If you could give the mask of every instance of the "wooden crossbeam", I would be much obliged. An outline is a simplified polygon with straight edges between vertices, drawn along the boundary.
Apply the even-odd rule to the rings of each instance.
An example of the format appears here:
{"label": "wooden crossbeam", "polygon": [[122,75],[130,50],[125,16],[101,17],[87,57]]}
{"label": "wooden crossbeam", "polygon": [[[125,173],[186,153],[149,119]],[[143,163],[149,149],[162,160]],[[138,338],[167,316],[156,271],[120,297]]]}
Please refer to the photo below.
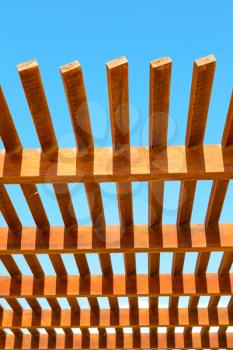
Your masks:
{"label": "wooden crossbeam", "polygon": [[[68,309],[60,309],[59,315],[52,307],[52,310],[45,310],[44,308],[38,316],[31,310],[23,310],[19,312],[8,310],[4,310],[1,318],[0,327],[5,328],[17,329],[23,328],[43,328],[50,329],[55,327],[68,328],[85,328],[96,327],[100,328],[107,327],[131,327],[135,328],[140,327],[171,327],[178,326],[180,327],[187,326],[191,327],[196,326],[229,326],[233,324],[233,316],[230,315],[227,308],[218,308],[214,309],[209,312],[207,308],[199,308],[191,311],[187,308],[179,308],[175,309],[159,308],[154,312],[156,317],[151,320],[149,309],[138,309],[138,318],[134,313],[134,317],[132,317],[130,309],[119,309],[119,315],[108,309],[101,309],[98,313],[88,310],[82,310],[78,313],[73,313]],[[53,305],[53,300],[51,306]]]}
{"label": "wooden crossbeam", "polygon": [[160,227],[155,227],[152,233],[147,225],[134,225],[134,244],[125,238],[124,242],[120,240],[121,234],[119,225],[106,225],[106,236],[105,247],[99,247],[99,243],[95,241],[92,226],[80,226],[70,232],[64,227],[51,226],[45,236],[35,227],[24,227],[16,234],[4,226],[0,228],[0,254],[2,258],[4,255],[19,254],[51,254],[74,253],[75,255],[89,253],[117,253],[126,252],[130,253],[141,252],[151,252],[158,253],[171,251],[176,252],[219,251],[231,252],[233,249],[233,238],[232,236],[233,224],[227,223],[207,227],[202,224],[192,224],[188,227],[184,226],[178,227],[172,224],[164,224]]}
{"label": "wooden crossbeam", "polygon": [[130,147],[131,161],[130,172],[123,168],[121,172],[117,171],[113,167],[113,158],[116,159],[112,147],[95,148],[93,161],[80,152],[79,155],[75,149],[58,149],[58,159],[54,161],[45,154],[42,155],[40,150],[25,149],[22,154],[7,154],[4,150],[0,151],[0,184],[19,183],[35,183],[82,182],[86,183],[91,182],[116,182],[139,181],[166,180],[189,180],[193,179],[200,180],[216,179],[223,180],[233,178],[233,152],[231,148],[226,149],[220,145],[205,145],[188,150],[186,146],[168,146],[162,150],[149,151],[148,147]]}
{"label": "wooden crossbeam", "polygon": [[151,277],[147,275],[115,275],[108,277],[104,277],[101,275],[91,275],[90,277],[84,278],[77,275],[68,275],[66,279],[62,279],[56,276],[52,276],[46,275],[44,279],[36,279],[32,276],[24,276],[20,279],[15,279],[9,276],[0,276],[0,295],[7,298],[24,297],[36,298],[37,297],[63,297],[88,296],[92,297],[105,296],[149,296],[171,296],[216,295],[231,295],[233,288],[233,277],[232,273],[221,276],[215,273],[211,274],[208,273],[200,276],[192,274],[183,274],[178,276],[174,276],[170,274],[161,274],[157,276]]}
{"label": "wooden crossbeam", "polygon": [[[192,350],[205,348],[206,350],[224,348],[232,348],[233,344],[233,336],[232,332],[227,333],[220,335],[210,332],[206,334],[205,339],[202,338],[200,333],[191,333],[187,335],[180,333],[175,333],[175,336],[168,335],[167,333],[159,333],[155,338],[151,338],[150,334],[145,333],[141,333],[140,337],[132,334],[123,334],[119,339],[119,333],[114,334],[108,334],[104,337],[98,334],[89,334],[88,337],[82,334],[57,334],[53,335],[41,334],[37,335],[36,342],[34,336],[27,334],[23,334],[19,339],[15,339],[15,337],[19,337],[11,334],[0,334],[0,349],[4,349],[8,348],[15,349],[23,349],[27,348],[36,349],[52,349],[56,348],[63,349],[81,349],[85,348],[94,349],[116,349],[152,349],[150,350],[165,349],[169,350],[176,349],[187,349]],[[16,348],[16,342],[18,346]]]}

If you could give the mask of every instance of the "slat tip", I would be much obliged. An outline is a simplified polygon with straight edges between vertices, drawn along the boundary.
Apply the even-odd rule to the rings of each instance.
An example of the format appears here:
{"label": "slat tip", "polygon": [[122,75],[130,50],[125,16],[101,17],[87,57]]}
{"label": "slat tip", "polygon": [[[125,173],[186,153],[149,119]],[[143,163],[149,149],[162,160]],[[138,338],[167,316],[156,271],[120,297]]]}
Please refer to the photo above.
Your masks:
{"label": "slat tip", "polygon": [[210,55],[203,57],[199,58],[195,60],[195,64],[199,67],[211,64],[214,64],[212,63],[216,64],[216,60],[215,56],[211,54],[212,55]]}
{"label": "slat tip", "polygon": [[151,67],[154,68],[162,68],[167,65],[169,65],[173,62],[172,61],[170,57],[161,57],[163,58],[159,58],[154,60],[150,62]]}
{"label": "slat tip", "polygon": [[30,69],[37,67],[38,67],[38,63],[34,58],[33,60],[27,61],[23,63],[17,65],[17,68],[18,72],[19,72]]}
{"label": "slat tip", "polygon": [[128,61],[126,57],[124,56],[118,58],[107,62],[107,64],[106,64],[108,69],[112,69],[121,65],[129,63],[128,62]]}
{"label": "slat tip", "polygon": [[80,62],[76,60],[76,61],[71,62],[60,67],[60,71],[63,75],[65,73],[81,67],[80,63],[78,63]]}

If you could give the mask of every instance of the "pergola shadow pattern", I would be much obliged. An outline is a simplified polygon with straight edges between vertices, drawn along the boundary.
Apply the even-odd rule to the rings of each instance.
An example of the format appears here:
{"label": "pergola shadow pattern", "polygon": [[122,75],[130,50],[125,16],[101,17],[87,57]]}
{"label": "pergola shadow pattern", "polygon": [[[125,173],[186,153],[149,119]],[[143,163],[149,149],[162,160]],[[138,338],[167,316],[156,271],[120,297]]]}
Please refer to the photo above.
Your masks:
{"label": "pergola shadow pattern", "polygon": [[[78,62],[73,62],[60,68],[77,147],[73,149],[59,148],[37,62],[31,61],[18,65],[19,74],[41,147],[40,149],[24,149],[19,137],[3,93],[0,87],[0,134],[4,147],[0,152],[0,209],[8,227],[0,227],[0,259],[10,276],[0,276],[0,297],[9,303],[10,309],[0,306],[0,349],[168,349],[233,349],[233,333],[229,327],[233,325],[233,275],[230,271],[233,259],[233,223],[218,224],[229,182],[233,177],[233,93],[230,102],[221,144],[207,146],[203,143],[216,62],[215,57],[211,55],[194,61],[185,145],[177,146],[167,145],[167,138],[172,61],[166,57],[150,62],[149,107],[149,146],[130,146],[128,71],[128,61],[123,57],[107,63],[107,76],[112,138],[112,147],[94,147],[90,118],[81,66]],[[170,225],[162,223],[164,187],[165,180],[179,180],[181,184],[176,225]],[[148,181],[148,224],[140,225],[133,223],[132,186],[133,181]],[[190,224],[197,180],[213,180],[205,221],[199,224]],[[106,225],[100,182],[116,182],[120,225]],[[78,224],[68,183],[79,182],[84,184],[92,225],[82,226]],[[51,226],[37,188],[40,183],[52,184],[64,226]],[[35,227],[23,226],[7,191],[6,184],[16,184],[20,186],[35,223]],[[160,274],[160,254],[164,252],[173,252],[172,270],[170,274]],[[123,253],[125,273],[121,275],[114,274],[110,253]],[[189,252],[198,252],[194,274],[183,273],[185,255]],[[136,256],[137,252],[146,252],[148,256],[148,274],[137,274]],[[217,273],[208,273],[207,268],[210,256],[215,251],[224,253]],[[98,253],[102,273],[98,275],[91,274],[86,253]],[[79,275],[68,275],[61,254],[73,254]],[[36,254],[48,254],[56,275],[46,275]],[[23,275],[12,254],[23,254],[33,276]],[[87,297],[91,309],[81,308],[76,297]],[[200,296],[210,296],[208,307],[198,307]],[[169,305],[163,309],[159,305],[160,296],[169,296]],[[101,308],[97,297],[108,297],[109,308]],[[128,297],[130,308],[122,308],[117,297]],[[189,296],[188,307],[179,307],[179,298],[183,296]],[[219,305],[220,296],[231,296],[228,306]],[[149,307],[140,307],[138,297],[148,297]],[[58,297],[66,298],[70,308],[63,309],[58,301]],[[30,309],[23,308],[18,298],[26,298]],[[44,309],[38,298],[46,298],[50,308]],[[124,332],[130,326],[131,333]],[[213,331],[212,327],[218,327],[218,331]]]}

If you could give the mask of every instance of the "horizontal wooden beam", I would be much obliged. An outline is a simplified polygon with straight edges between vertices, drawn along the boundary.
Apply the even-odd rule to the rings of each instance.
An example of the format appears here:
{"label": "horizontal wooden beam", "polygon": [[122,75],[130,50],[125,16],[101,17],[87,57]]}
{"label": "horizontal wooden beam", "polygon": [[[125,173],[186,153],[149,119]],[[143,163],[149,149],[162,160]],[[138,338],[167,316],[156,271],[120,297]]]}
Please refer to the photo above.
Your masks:
{"label": "horizontal wooden beam", "polygon": [[89,277],[81,277],[78,275],[68,275],[67,278],[60,278],[56,276],[50,276],[46,275],[44,279],[37,279],[32,276],[24,276],[20,279],[14,279],[9,276],[0,276],[0,295],[7,298],[26,297],[34,298],[39,297],[62,297],[91,296],[95,297],[126,296],[168,296],[217,295],[229,295],[233,294],[233,274],[230,273],[220,276],[216,273],[207,273],[200,276],[193,274],[181,274],[177,276],[170,274],[162,274],[151,277],[147,275],[116,275],[105,277],[101,275],[92,275]]}
{"label": "horizontal wooden beam", "polygon": [[108,225],[98,232],[98,240],[92,226],[81,226],[66,229],[65,227],[51,226],[45,234],[35,227],[24,227],[16,233],[5,227],[0,227],[0,255],[23,254],[45,254],[72,253],[76,254],[93,253],[147,252],[162,252],[171,251],[175,252],[218,251],[233,251],[233,223],[226,223],[207,227],[203,224],[196,224],[186,225],[178,227],[172,224],[165,224],[151,228],[146,225],[134,225],[133,236],[133,240],[129,237],[127,227],[125,230],[124,239],[121,239],[123,234],[119,225]]}
{"label": "horizontal wooden beam", "polygon": [[56,157],[51,159],[49,155],[45,154],[39,150],[25,149],[21,152],[7,154],[4,150],[0,151],[0,183],[4,184],[19,183],[42,183],[71,182],[109,182],[157,180],[170,180],[233,179],[233,148],[225,148],[220,145],[205,145],[191,148],[190,149],[184,146],[174,146],[162,147],[152,151],[147,147],[130,147],[130,169],[123,166],[119,160],[121,152],[124,154],[124,147],[119,151],[113,151],[112,147],[96,148],[93,155],[85,151],[78,153],[76,149],[59,149]]}
{"label": "horizontal wooden beam", "polygon": [[150,334],[142,333],[139,336],[134,334],[109,334],[104,335],[94,334],[69,334],[71,335],[61,334],[50,335],[44,334],[22,334],[22,336],[10,334],[0,336],[0,349],[45,349],[81,349],[85,348],[92,349],[148,349],[154,350],[161,349],[166,349],[170,350],[175,349],[187,349],[192,350],[205,348],[206,350],[224,348],[233,348],[233,332],[226,332],[221,335],[214,333],[206,333],[204,338],[200,333],[176,333],[172,334],[162,333],[157,333],[154,337]]}
{"label": "horizontal wooden beam", "polygon": [[175,309],[161,308],[156,309],[140,308],[136,312],[129,309],[122,309],[120,308],[118,312],[107,309],[100,309],[97,313],[90,310],[82,310],[79,312],[72,312],[68,309],[62,309],[58,312],[51,310],[44,310],[40,313],[36,314],[31,310],[27,310],[23,309],[22,313],[16,313],[12,310],[4,310],[1,317],[0,328],[48,328],[59,327],[63,328],[72,327],[85,328],[96,327],[100,328],[105,327],[153,327],[190,326],[228,326],[233,325],[233,315],[229,313],[228,308],[215,308],[210,311],[206,308],[199,308],[190,311],[188,308],[177,308]]}

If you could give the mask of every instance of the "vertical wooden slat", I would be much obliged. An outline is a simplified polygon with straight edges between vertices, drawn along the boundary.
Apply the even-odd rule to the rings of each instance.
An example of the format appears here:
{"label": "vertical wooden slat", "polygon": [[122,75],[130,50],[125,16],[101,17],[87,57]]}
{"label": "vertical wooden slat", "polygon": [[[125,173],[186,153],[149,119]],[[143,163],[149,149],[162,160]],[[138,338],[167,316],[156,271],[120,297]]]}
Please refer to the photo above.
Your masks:
{"label": "vertical wooden slat", "polygon": [[38,299],[32,298],[27,298],[27,302],[35,314],[40,315],[42,310],[42,309],[38,301],[36,300]]}
{"label": "vertical wooden slat", "polygon": [[12,331],[15,337],[14,344],[14,348],[18,349],[22,348],[23,334],[21,330],[19,329],[12,329]]}
{"label": "vertical wooden slat", "polygon": [[[21,151],[22,149],[22,145],[9,110],[3,94],[2,89],[0,89],[0,101],[1,135],[6,151],[6,152]],[[16,232],[20,230],[22,226],[17,214],[4,186],[0,186],[0,205],[1,211],[9,227],[12,231]],[[36,256],[28,255],[24,255],[26,261],[34,274],[36,278],[42,276],[43,272]],[[2,257],[3,262],[10,273],[14,278],[18,278],[22,275],[13,258],[11,256],[7,257]],[[37,195],[37,193],[35,185],[22,185],[21,187],[23,191],[26,198]],[[41,226],[45,227],[47,223],[46,222],[42,223],[41,220],[42,220],[39,214],[40,209],[37,211],[38,208],[34,206],[34,210],[36,218],[36,222]],[[33,204],[33,197],[32,199],[32,206]]]}
{"label": "vertical wooden slat", "polygon": [[[37,132],[42,149],[45,152],[50,152],[55,153],[58,147],[57,142],[52,123],[48,105],[40,75],[38,64],[34,60],[18,66],[18,70],[33,119]],[[67,223],[69,220],[67,210],[65,213],[64,211],[65,200],[70,196],[67,190],[65,194],[66,195],[61,198],[58,193],[64,193],[64,186],[60,184],[56,184],[54,187],[58,200],[59,206],[62,210],[63,217]],[[51,255],[50,258],[54,268],[57,274],[64,277],[67,273],[62,260],[60,256],[56,255]],[[82,271],[79,273],[83,273],[82,269],[86,272],[87,261],[85,263],[85,258],[81,258],[78,268]],[[45,219],[45,213],[42,209],[42,203],[37,195],[37,204],[41,210],[39,215]],[[34,219],[37,220],[37,224],[39,224],[36,211],[35,211],[30,197],[30,208],[33,213]],[[85,130],[88,130],[88,126],[84,124]],[[64,203],[60,203],[63,199]]]}
{"label": "vertical wooden slat", "polygon": [[[124,166],[124,169],[129,171],[130,167],[130,137],[129,114],[128,78],[128,63],[125,57],[121,57],[121,58],[108,62],[107,65],[108,90],[111,125],[113,148],[115,152],[121,152],[118,156],[119,166]],[[134,239],[133,224],[132,186],[131,182],[126,182],[124,183],[117,183],[117,192],[119,213],[121,230],[121,239],[123,240],[126,235],[132,243]],[[124,261],[126,274],[136,274],[136,259],[135,254],[124,253]],[[130,298],[129,302],[131,310],[138,308],[137,298]]]}
{"label": "vertical wooden slat", "polygon": [[37,279],[45,277],[44,276],[44,272],[42,268],[36,255],[30,255],[26,254],[25,256],[24,254],[25,259],[31,270],[33,274]]}
{"label": "vertical wooden slat", "polygon": [[36,329],[30,329],[29,331],[31,334],[31,346],[32,350],[34,348],[39,348],[40,334],[38,330]]}
{"label": "vertical wooden slat", "polygon": [[53,186],[56,197],[58,204],[63,220],[65,226],[67,230],[77,229],[78,225],[78,223],[73,205],[72,198],[69,189],[68,184],[58,183],[57,184],[53,184]]}
{"label": "vertical wooden slat", "polygon": [[[215,225],[219,223],[220,217],[228,187],[229,183],[229,180],[215,180],[213,182],[209,201],[206,215],[205,224],[207,226]],[[222,139],[222,147],[227,148],[232,146],[233,144],[233,93],[232,93],[230,101],[224,129]],[[230,252],[224,252],[220,265],[218,273],[222,275],[226,273],[230,270],[233,259],[233,254]],[[209,308],[218,303],[218,299],[216,296],[212,296],[209,303]],[[205,255],[210,257],[210,253],[205,253]]]}
{"label": "vertical wooden slat", "polygon": [[[30,61],[25,63],[18,65],[18,70],[25,94],[31,113],[33,120],[42,149],[44,153],[48,153],[55,156],[58,149],[58,145],[52,122],[52,121],[40,74],[39,67],[36,61]],[[46,233],[49,228],[49,222],[37,189],[35,185],[30,185],[26,184],[21,186],[23,192],[37,226],[39,230]],[[59,276],[63,276],[67,274],[61,258],[59,255],[51,255],[50,258],[56,272]]]}
{"label": "vertical wooden slat", "polygon": [[[49,227],[50,226],[48,218],[41,199],[38,191],[36,185],[32,184],[33,185],[27,184],[22,184],[21,187],[30,210],[38,229],[41,232],[45,234],[48,233]],[[49,254],[50,259],[57,275],[62,278],[66,276],[67,272],[61,257],[59,254]],[[30,262],[31,257],[29,255],[26,260],[29,261],[29,266],[32,266]]]}
{"label": "vertical wooden slat", "polygon": [[12,277],[15,279],[20,279],[22,276],[22,274],[18,266],[15,261],[11,255],[4,255],[0,257],[0,258],[2,262],[11,276]]}
{"label": "vertical wooden slat", "polygon": [[[193,71],[192,83],[190,97],[186,138],[185,142],[188,149],[193,147],[202,145],[203,143],[209,106],[216,62],[215,56],[211,55],[199,59],[194,62]],[[188,183],[184,180],[181,184],[181,188],[179,204],[178,219],[178,225],[183,224],[189,224],[190,222],[196,186],[196,181]],[[176,260],[182,267],[184,259],[184,255],[177,255],[175,259],[173,267],[176,271]],[[201,265],[197,265],[196,272],[199,273],[205,267],[204,260],[200,257],[198,260]],[[190,298],[190,306],[198,300]]]}
{"label": "vertical wooden slat", "polygon": [[[79,62],[73,62],[60,68],[68,104],[76,142],[79,152],[85,152],[88,157],[92,158],[94,149],[94,145],[89,112],[82,70]],[[97,241],[100,236],[102,240],[101,244],[105,244],[105,221],[101,194],[100,185],[96,183],[92,183],[90,184],[85,184],[85,189],[93,226],[94,232],[97,233]],[[112,270],[110,256],[108,255],[105,259],[100,257],[101,264],[104,273]],[[82,256],[83,266],[80,260],[79,264],[84,271],[81,272],[87,272],[85,266],[88,265],[84,262],[84,258]],[[92,306],[96,309],[98,303],[96,299],[95,304],[91,301]],[[75,256],[76,261],[79,261],[79,256]]]}
{"label": "vertical wooden slat", "polygon": [[231,147],[233,143],[233,91],[232,91],[230,100],[229,105],[226,121],[222,138],[222,145],[227,148],[227,147]]}
{"label": "vertical wooden slat", "polygon": [[[9,228],[12,232],[16,233],[16,238],[17,240],[17,235],[20,231],[22,227],[22,225],[16,211],[8,194],[4,185],[0,185],[0,210]],[[11,276],[16,279],[21,277],[21,272],[11,255],[5,255],[7,256],[2,255],[0,258],[2,262]]]}
{"label": "vertical wooden slat", "polygon": [[22,306],[20,304],[17,299],[10,299],[12,300],[8,300],[8,303],[9,305],[16,314],[21,314],[23,310]]}
{"label": "vertical wooden slat", "polygon": [[80,312],[80,307],[78,303],[77,298],[73,297],[68,297],[67,299],[69,304],[72,311],[78,313]]}
{"label": "vertical wooden slat", "polygon": [[36,224],[36,225],[41,232],[48,232],[50,224],[45,210],[42,202],[36,185],[32,184],[22,184],[21,187],[23,193],[29,207],[34,220]]}
{"label": "vertical wooden slat", "polygon": [[92,133],[89,112],[84,82],[81,66],[79,62],[75,61],[60,68],[61,73],[65,90],[66,96],[68,103],[74,134],[79,151],[93,151],[94,146]]}
{"label": "vertical wooden slat", "polygon": [[8,106],[3,93],[1,86],[0,87],[0,136],[2,139],[5,148],[8,153],[12,152],[21,151],[22,149],[22,145],[9,110]]}
{"label": "vertical wooden slat", "polygon": [[[170,92],[171,74],[172,62],[170,58],[166,57],[150,62],[150,81],[149,104],[149,144],[151,151],[159,147],[165,147],[167,144],[168,122]],[[148,185],[148,224],[151,231],[155,227],[162,224],[162,223],[164,188],[164,181],[150,181]],[[151,277],[159,273],[160,254],[156,253],[148,253],[148,272]],[[150,310],[158,308],[158,298],[150,297],[149,302]]]}
{"label": "vertical wooden slat", "polygon": [[58,146],[52,122],[49,110],[47,101],[45,95],[42,81],[39,69],[38,63],[34,60],[17,65],[19,74],[24,90],[34,123],[37,133],[43,152],[57,152]]}
{"label": "vertical wooden slat", "polygon": [[195,60],[193,68],[193,74],[189,107],[188,120],[186,136],[186,146],[190,148],[196,146],[200,145],[203,143],[210,100],[213,81],[216,63],[216,58],[212,55]]}

